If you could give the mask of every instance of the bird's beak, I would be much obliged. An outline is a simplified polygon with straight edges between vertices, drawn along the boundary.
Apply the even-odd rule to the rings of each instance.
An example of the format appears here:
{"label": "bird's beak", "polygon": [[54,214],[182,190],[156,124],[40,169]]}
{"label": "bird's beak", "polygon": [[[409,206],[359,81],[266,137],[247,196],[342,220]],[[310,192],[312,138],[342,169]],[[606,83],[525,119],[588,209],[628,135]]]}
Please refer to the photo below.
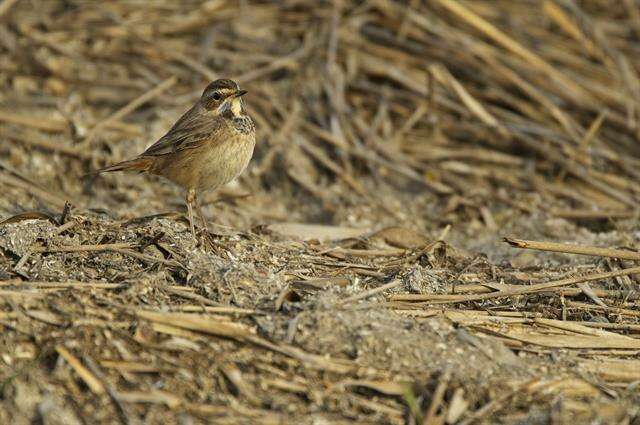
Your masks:
{"label": "bird's beak", "polygon": [[239,97],[242,96],[247,93],[247,90],[238,90],[235,94],[234,98],[235,97]]}

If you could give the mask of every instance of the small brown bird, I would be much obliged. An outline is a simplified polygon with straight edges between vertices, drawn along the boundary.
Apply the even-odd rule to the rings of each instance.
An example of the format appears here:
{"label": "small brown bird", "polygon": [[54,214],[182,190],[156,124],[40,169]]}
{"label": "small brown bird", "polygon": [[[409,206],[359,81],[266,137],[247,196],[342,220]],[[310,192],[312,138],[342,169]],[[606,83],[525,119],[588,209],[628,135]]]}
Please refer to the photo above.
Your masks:
{"label": "small brown bird", "polygon": [[191,231],[195,239],[195,229],[193,215],[193,207],[195,206],[205,228],[209,231],[197,198],[197,194],[207,190],[215,190],[239,176],[247,166],[253,154],[255,143],[255,125],[245,110],[241,96],[248,92],[240,89],[237,83],[228,79],[218,79],[207,86],[198,102],[178,120],[166,134],[141,154],[134,158],[100,169],[96,173],[126,170],[139,170],[162,176],[187,189],[186,201],[188,209]]}

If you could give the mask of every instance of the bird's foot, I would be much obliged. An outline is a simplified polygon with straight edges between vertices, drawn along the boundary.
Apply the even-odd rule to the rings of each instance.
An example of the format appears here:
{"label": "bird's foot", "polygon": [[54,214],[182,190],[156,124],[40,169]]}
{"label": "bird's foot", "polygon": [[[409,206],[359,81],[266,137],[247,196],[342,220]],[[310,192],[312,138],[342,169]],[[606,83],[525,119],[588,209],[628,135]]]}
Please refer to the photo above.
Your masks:
{"label": "bird's foot", "polygon": [[208,230],[204,229],[199,229],[197,241],[197,245],[208,251],[210,251],[218,255],[222,254],[224,250],[224,246],[219,243],[215,238]]}

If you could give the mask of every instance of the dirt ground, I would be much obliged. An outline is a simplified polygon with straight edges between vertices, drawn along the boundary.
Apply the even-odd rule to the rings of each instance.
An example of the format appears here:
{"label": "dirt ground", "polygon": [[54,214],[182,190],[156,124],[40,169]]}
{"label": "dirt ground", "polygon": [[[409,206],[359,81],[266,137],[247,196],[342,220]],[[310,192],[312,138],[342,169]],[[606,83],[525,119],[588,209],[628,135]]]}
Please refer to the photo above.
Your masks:
{"label": "dirt ground", "polygon": [[[640,424],[640,371],[639,246],[640,150],[638,142],[640,17],[637,2],[579,1],[335,1],[192,1],[114,2],[5,0],[0,8],[0,424],[139,424],[261,423],[518,424]],[[239,80],[259,131],[256,153],[243,177],[204,199],[212,244],[192,239],[181,189],[159,178],[135,173],[86,176],[98,167],[133,156],[162,136],[212,79],[223,76]],[[518,249],[503,238],[564,244],[560,248]]]}

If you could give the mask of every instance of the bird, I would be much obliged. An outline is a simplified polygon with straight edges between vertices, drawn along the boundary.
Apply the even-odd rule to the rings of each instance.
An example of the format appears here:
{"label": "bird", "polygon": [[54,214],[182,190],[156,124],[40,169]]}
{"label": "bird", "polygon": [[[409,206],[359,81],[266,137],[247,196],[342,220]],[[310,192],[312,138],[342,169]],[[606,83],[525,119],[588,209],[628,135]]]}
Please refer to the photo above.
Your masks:
{"label": "bird", "polygon": [[182,115],[165,135],[136,157],[96,170],[95,174],[110,172],[132,170],[145,172],[163,177],[186,189],[186,202],[191,233],[196,238],[193,212],[194,207],[208,235],[209,231],[198,198],[201,193],[215,190],[236,178],[246,169],[252,157],[256,141],[254,122],[246,111],[242,96],[248,92],[240,89],[238,84],[230,79],[218,79],[208,84],[196,104]]}

